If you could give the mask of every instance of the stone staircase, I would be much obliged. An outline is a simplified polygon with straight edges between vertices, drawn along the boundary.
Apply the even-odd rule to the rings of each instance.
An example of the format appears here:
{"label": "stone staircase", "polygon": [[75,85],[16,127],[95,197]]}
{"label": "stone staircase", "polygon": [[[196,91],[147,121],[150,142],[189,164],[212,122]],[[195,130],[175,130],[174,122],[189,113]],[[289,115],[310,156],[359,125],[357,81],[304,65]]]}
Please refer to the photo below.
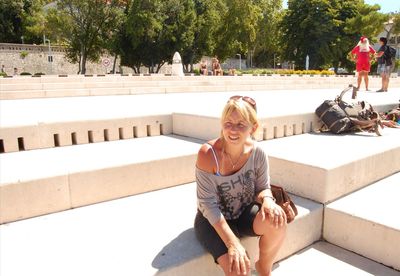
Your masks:
{"label": "stone staircase", "polygon": [[[196,240],[193,229],[196,206],[194,171],[196,155],[201,143],[218,135],[220,111],[227,98],[234,94],[246,94],[256,99],[263,128],[257,138],[270,157],[272,181],[290,191],[299,210],[299,216],[289,225],[286,239],[274,268],[274,275],[400,275],[400,228],[396,203],[400,181],[400,130],[384,128],[381,138],[371,133],[340,135],[313,133],[320,125],[313,112],[324,99],[332,99],[350,83],[337,84],[333,90],[328,83],[346,78],[333,77],[261,76],[182,78],[152,75],[148,76],[104,76],[112,82],[138,92],[121,96],[106,90],[100,77],[54,77],[1,79],[0,137],[2,146],[0,159],[0,275],[223,275]],[[399,103],[400,86],[395,78],[391,82],[393,89],[388,93],[359,93],[359,99],[366,100],[383,111]],[[52,82],[58,85],[56,94],[81,89],[88,79],[94,92],[85,96],[75,94],[61,97],[36,97],[31,95],[46,95],[47,84]],[[264,78],[298,88],[294,90],[274,88],[275,82],[260,84],[265,88],[256,91],[250,87]],[[253,260],[257,258],[257,238],[246,238],[244,242]],[[158,87],[165,91],[148,93],[147,87]],[[139,78],[135,84],[128,84],[123,78]],[[28,80],[37,82],[43,86],[29,86]],[[165,92],[167,86],[174,87],[176,93]],[[69,86],[63,86],[65,78],[71,81]],[[214,87],[225,87],[219,91],[210,90]]]}

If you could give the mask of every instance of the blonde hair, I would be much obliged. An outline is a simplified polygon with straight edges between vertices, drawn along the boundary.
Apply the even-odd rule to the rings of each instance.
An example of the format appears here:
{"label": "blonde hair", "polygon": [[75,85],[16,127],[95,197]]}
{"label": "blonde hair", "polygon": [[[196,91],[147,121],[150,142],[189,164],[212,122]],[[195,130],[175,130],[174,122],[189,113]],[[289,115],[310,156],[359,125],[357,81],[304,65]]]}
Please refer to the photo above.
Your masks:
{"label": "blonde hair", "polygon": [[[247,123],[249,123],[252,127],[256,125],[258,126],[252,134],[252,138],[254,138],[256,133],[259,129],[260,124],[258,119],[256,110],[247,102],[242,99],[236,100],[238,99],[230,99],[226,104],[222,112],[221,119],[221,124],[223,124],[226,119],[235,111],[239,112],[239,113]],[[221,137],[223,137],[222,134],[222,130],[221,133]]]}

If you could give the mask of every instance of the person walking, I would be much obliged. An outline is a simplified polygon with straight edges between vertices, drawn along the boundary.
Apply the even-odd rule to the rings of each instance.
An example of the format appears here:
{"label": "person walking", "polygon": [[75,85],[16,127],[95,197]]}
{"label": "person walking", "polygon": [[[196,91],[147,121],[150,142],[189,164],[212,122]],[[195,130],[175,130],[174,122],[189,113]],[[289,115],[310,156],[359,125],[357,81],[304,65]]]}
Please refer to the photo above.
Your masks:
{"label": "person walking", "polygon": [[389,49],[387,45],[387,39],[384,37],[380,37],[379,42],[381,46],[380,47],[376,55],[378,58],[378,66],[377,71],[380,75],[382,79],[382,85],[380,89],[375,92],[387,92],[388,90],[389,83],[391,70],[392,68],[392,60],[390,56]]}
{"label": "person walking", "polygon": [[272,266],[285,238],[287,225],[285,212],[280,206],[276,204],[270,188],[269,164],[267,155],[253,138],[259,126],[256,111],[256,101],[248,96],[233,96],[228,101],[223,110],[221,120],[221,136],[202,145],[198,153],[196,166],[197,200],[198,209],[194,224],[196,236],[205,249],[210,253],[226,275],[250,275],[251,262],[245,248],[242,244],[240,238],[244,236],[259,236],[259,260],[254,264],[259,275],[267,276],[271,274]]}
{"label": "person walking", "polygon": [[357,90],[359,90],[361,85],[362,79],[364,79],[366,91],[369,91],[368,84],[369,86],[369,80],[368,76],[370,71],[371,61],[375,56],[376,51],[371,47],[367,38],[363,36],[360,39],[360,40],[356,46],[352,50],[350,54],[352,60],[356,62],[356,70],[358,75],[357,78]]}

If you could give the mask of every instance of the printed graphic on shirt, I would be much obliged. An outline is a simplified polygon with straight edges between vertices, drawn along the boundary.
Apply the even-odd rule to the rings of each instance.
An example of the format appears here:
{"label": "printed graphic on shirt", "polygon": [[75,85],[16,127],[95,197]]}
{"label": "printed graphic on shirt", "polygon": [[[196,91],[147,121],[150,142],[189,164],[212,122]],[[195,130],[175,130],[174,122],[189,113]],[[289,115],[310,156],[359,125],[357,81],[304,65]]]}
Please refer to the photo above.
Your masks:
{"label": "printed graphic on shirt", "polygon": [[[222,182],[218,187],[218,193],[220,204],[220,209],[222,213],[226,219],[236,219],[241,213],[249,204],[253,202],[254,198],[255,190],[255,180],[256,178],[254,170],[249,170],[242,174],[238,174],[236,179],[232,179],[228,182]],[[235,206],[240,206],[236,214],[235,212],[234,214]]]}

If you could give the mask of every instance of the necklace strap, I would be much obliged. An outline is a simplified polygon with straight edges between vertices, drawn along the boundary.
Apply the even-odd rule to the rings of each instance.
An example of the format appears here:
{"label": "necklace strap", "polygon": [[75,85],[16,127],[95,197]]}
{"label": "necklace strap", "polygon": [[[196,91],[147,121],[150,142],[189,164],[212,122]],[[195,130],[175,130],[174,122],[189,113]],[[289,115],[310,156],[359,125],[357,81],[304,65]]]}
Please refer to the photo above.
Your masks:
{"label": "necklace strap", "polygon": [[223,147],[223,150],[226,155],[227,155],[233,169],[235,169],[236,166],[239,162],[244,153],[244,150],[242,150],[242,151],[238,158],[236,162],[234,163],[230,154],[225,151],[225,147]]}

